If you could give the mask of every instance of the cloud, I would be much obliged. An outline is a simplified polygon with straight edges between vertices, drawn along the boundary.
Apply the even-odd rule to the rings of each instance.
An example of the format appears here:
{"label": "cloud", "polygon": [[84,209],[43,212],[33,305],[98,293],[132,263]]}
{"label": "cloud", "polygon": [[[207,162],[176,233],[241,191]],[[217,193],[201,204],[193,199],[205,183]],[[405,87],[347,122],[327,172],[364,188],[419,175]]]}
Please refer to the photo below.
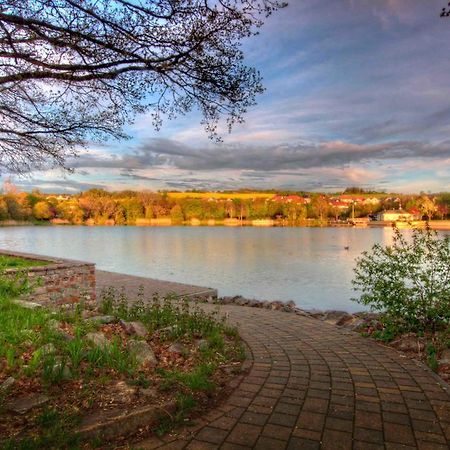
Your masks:
{"label": "cloud", "polygon": [[404,160],[420,158],[441,158],[450,157],[450,141],[435,143],[412,141],[389,142],[380,144],[364,145],[340,141],[333,141],[316,144],[310,142],[268,146],[242,146],[218,145],[213,147],[195,148],[168,139],[150,139],[131,153],[113,157],[94,155],[84,155],[73,162],[76,168],[116,168],[124,171],[126,177],[137,177],[132,171],[155,167],[172,167],[185,170],[205,171],[226,169],[270,171],[322,167],[339,167],[355,163],[388,160]]}
{"label": "cloud", "polygon": [[15,185],[22,190],[29,191],[36,188],[45,193],[76,193],[87,190],[97,188],[104,188],[105,186],[101,184],[88,182],[81,182],[71,179],[55,179],[41,180],[34,178],[25,179],[23,178],[13,180]]}

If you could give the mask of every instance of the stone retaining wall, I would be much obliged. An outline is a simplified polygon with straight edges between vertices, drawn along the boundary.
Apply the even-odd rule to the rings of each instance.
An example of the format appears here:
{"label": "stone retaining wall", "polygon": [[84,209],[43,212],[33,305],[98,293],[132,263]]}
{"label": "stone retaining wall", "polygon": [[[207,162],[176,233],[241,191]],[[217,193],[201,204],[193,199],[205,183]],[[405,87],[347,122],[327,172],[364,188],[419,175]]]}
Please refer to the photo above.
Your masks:
{"label": "stone retaining wall", "polygon": [[90,304],[95,303],[95,264],[84,262],[44,256],[32,254],[0,250],[0,255],[13,256],[31,260],[47,261],[51,263],[46,265],[16,269],[7,269],[3,272],[7,275],[13,276],[19,272],[25,271],[31,284],[36,286],[32,292],[23,297],[26,300],[36,302],[48,306],[77,303],[81,301]]}

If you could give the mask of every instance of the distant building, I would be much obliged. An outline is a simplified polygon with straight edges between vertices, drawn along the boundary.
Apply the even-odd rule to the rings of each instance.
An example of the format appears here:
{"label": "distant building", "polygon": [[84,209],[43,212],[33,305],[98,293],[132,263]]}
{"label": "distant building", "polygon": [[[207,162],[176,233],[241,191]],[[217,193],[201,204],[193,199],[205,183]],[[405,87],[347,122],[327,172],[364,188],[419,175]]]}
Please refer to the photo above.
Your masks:
{"label": "distant building", "polygon": [[369,198],[365,198],[363,202],[364,205],[376,205],[380,204],[380,199],[375,197],[367,197]]}
{"label": "distant building", "polygon": [[284,196],[280,195],[276,195],[270,199],[268,200],[277,203],[287,203],[301,204],[303,205],[311,203],[311,199],[307,197],[303,197],[296,195],[290,195]]}
{"label": "distant building", "polygon": [[356,196],[343,194],[338,197],[339,201],[350,204],[353,203],[363,203],[365,199],[363,198],[365,197],[360,197]]}
{"label": "distant building", "polygon": [[398,210],[384,210],[377,214],[376,219],[379,221],[395,222],[396,221],[406,221],[404,222],[410,221],[417,220],[417,216],[404,210],[400,209]]}
{"label": "distant building", "polygon": [[345,210],[346,210],[350,207],[350,203],[346,202],[336,199],[332,199],[331,201],[330,199],[329,205],[338,209]]}

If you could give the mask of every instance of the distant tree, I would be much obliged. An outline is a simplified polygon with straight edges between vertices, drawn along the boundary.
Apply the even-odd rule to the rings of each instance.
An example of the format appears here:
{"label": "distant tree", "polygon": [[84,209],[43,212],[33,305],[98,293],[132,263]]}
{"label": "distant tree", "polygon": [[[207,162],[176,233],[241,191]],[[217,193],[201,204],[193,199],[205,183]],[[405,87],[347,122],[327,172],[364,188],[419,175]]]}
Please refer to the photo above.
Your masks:
{"label": "distant tree", "polygon": [[6,202],[2,197],[0,200],[0,220],[7,220],[9,217],[8,206]]}
{"label": "distant tree", "polygon": [[24,214],[22,210],[21,206],[14,195],[7,195],[3,198],[7,206],[9,219],[10,218],[14,220],[20,220],[24,219]]}
{"label": "distant tree", "polygon": [[33,210],[33,215],[36,219],[41,220],[48,220],[53,218],[54,216],[54,212],[50,204],[46,201],[39,201],[34,205]]}
{"label": "distant tree", "polygon": [[282,209],[284,217],[288,220],[289,224],[294,225],[306,219],[306,208],[303,204],[289,203],[284,203]]}
{"label": "distant tree", "polygon": [[322,221],[327,218],[328,213],[329,211],[329,207],[327,199],[323,196],[322,195],[318,195],[313,198],[312,197],[311,206],[311,211],[314,217]]}
{"label": "distant tree", "polygon": [[132,198],[127,198],[123,199],[120,203],[124,211],[127,224],[135,224],[136,219],[144,217],[144,211],[143,206],[139,199],[135,197],[130,197]]}
{"label": "distant tree", "polygon": [[103,139],[108,136],[123,137],[122,127],[137,113],[151,111],[154,126],[158,128],[164,116],[171,118],[195,108],[201,112],[206,131],[214,137],[219,119],[225,115],[229,127],[241,120],[248,107],[255,103],[255,96],[263,91],[259,72],[243,64],[243,54],[239,44],[243,39],[256,34],[264,18],[285,4],[277,0],[2,0],[0,10],[0,168],[16,172],[22,172],[50,163],[65,166],[66,158],[77,153],[76,147],[92,139]]}
{"label": "distant tree", "polygon": [[58,218],[64,219],[69,221],[75,224],[82,224],[84,217],[84,211],[77,202],[72,200],[64,201],[58,203],[56,207],[56,214]]}
{"label": "distant tree", "polygon": [[437,199],[437,206],[438,212],[441,218],[442,219],[446,218],[449,215],[450,211],[450,193],[440,193]]}
{"label": "distant tree", "polygon": [[346,194],[362,194],[366,192],[363,188],[357,187],[347,187],[344,191],[343,193]]}
{"label": "distant tree", "polygon": [[173,224],[182,224],[184,220],[184,217],[181,206],[178,204],[174,206],[173,207],[170,212],[170,217]]}
{"label": "distant tree", "polygon": [[200,199],[186,198],[182,204],[182,208],[184,217],[188,220],[193,219],[203,219],[204,213],[203,203]]}
{"label": "distant tree", "polygon": [[418,199],[417,204],[419,209],[421,213],[427,220],[431,219],[434,214],[437,210],[436,203],[435,205],[434,201],[427,196],[423,195]]}

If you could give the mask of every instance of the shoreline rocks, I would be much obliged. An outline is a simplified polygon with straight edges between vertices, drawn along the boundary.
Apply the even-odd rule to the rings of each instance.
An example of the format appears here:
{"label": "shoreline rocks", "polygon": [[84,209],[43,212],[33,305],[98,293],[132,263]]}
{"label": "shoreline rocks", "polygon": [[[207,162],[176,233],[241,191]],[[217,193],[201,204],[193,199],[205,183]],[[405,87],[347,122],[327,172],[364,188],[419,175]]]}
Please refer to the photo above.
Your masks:
{"label": "shoreline rocks", "polygon": [[286,302],[275,300],[272,301],[264,300],[249,299],[239,295],[237,296],[231,296],[219,297],[215,299],[209,298],[205,301],[212,303],[223,305],[234,305],[258,308],[285,312],[312,318],[336,325],[338,327],[356,331],[370,326],[376,328],[379,326],[378,313],[366,312],[349,313],[345,311],[333,310],[305,310],[297,306],[294,301],[290,300]]}

